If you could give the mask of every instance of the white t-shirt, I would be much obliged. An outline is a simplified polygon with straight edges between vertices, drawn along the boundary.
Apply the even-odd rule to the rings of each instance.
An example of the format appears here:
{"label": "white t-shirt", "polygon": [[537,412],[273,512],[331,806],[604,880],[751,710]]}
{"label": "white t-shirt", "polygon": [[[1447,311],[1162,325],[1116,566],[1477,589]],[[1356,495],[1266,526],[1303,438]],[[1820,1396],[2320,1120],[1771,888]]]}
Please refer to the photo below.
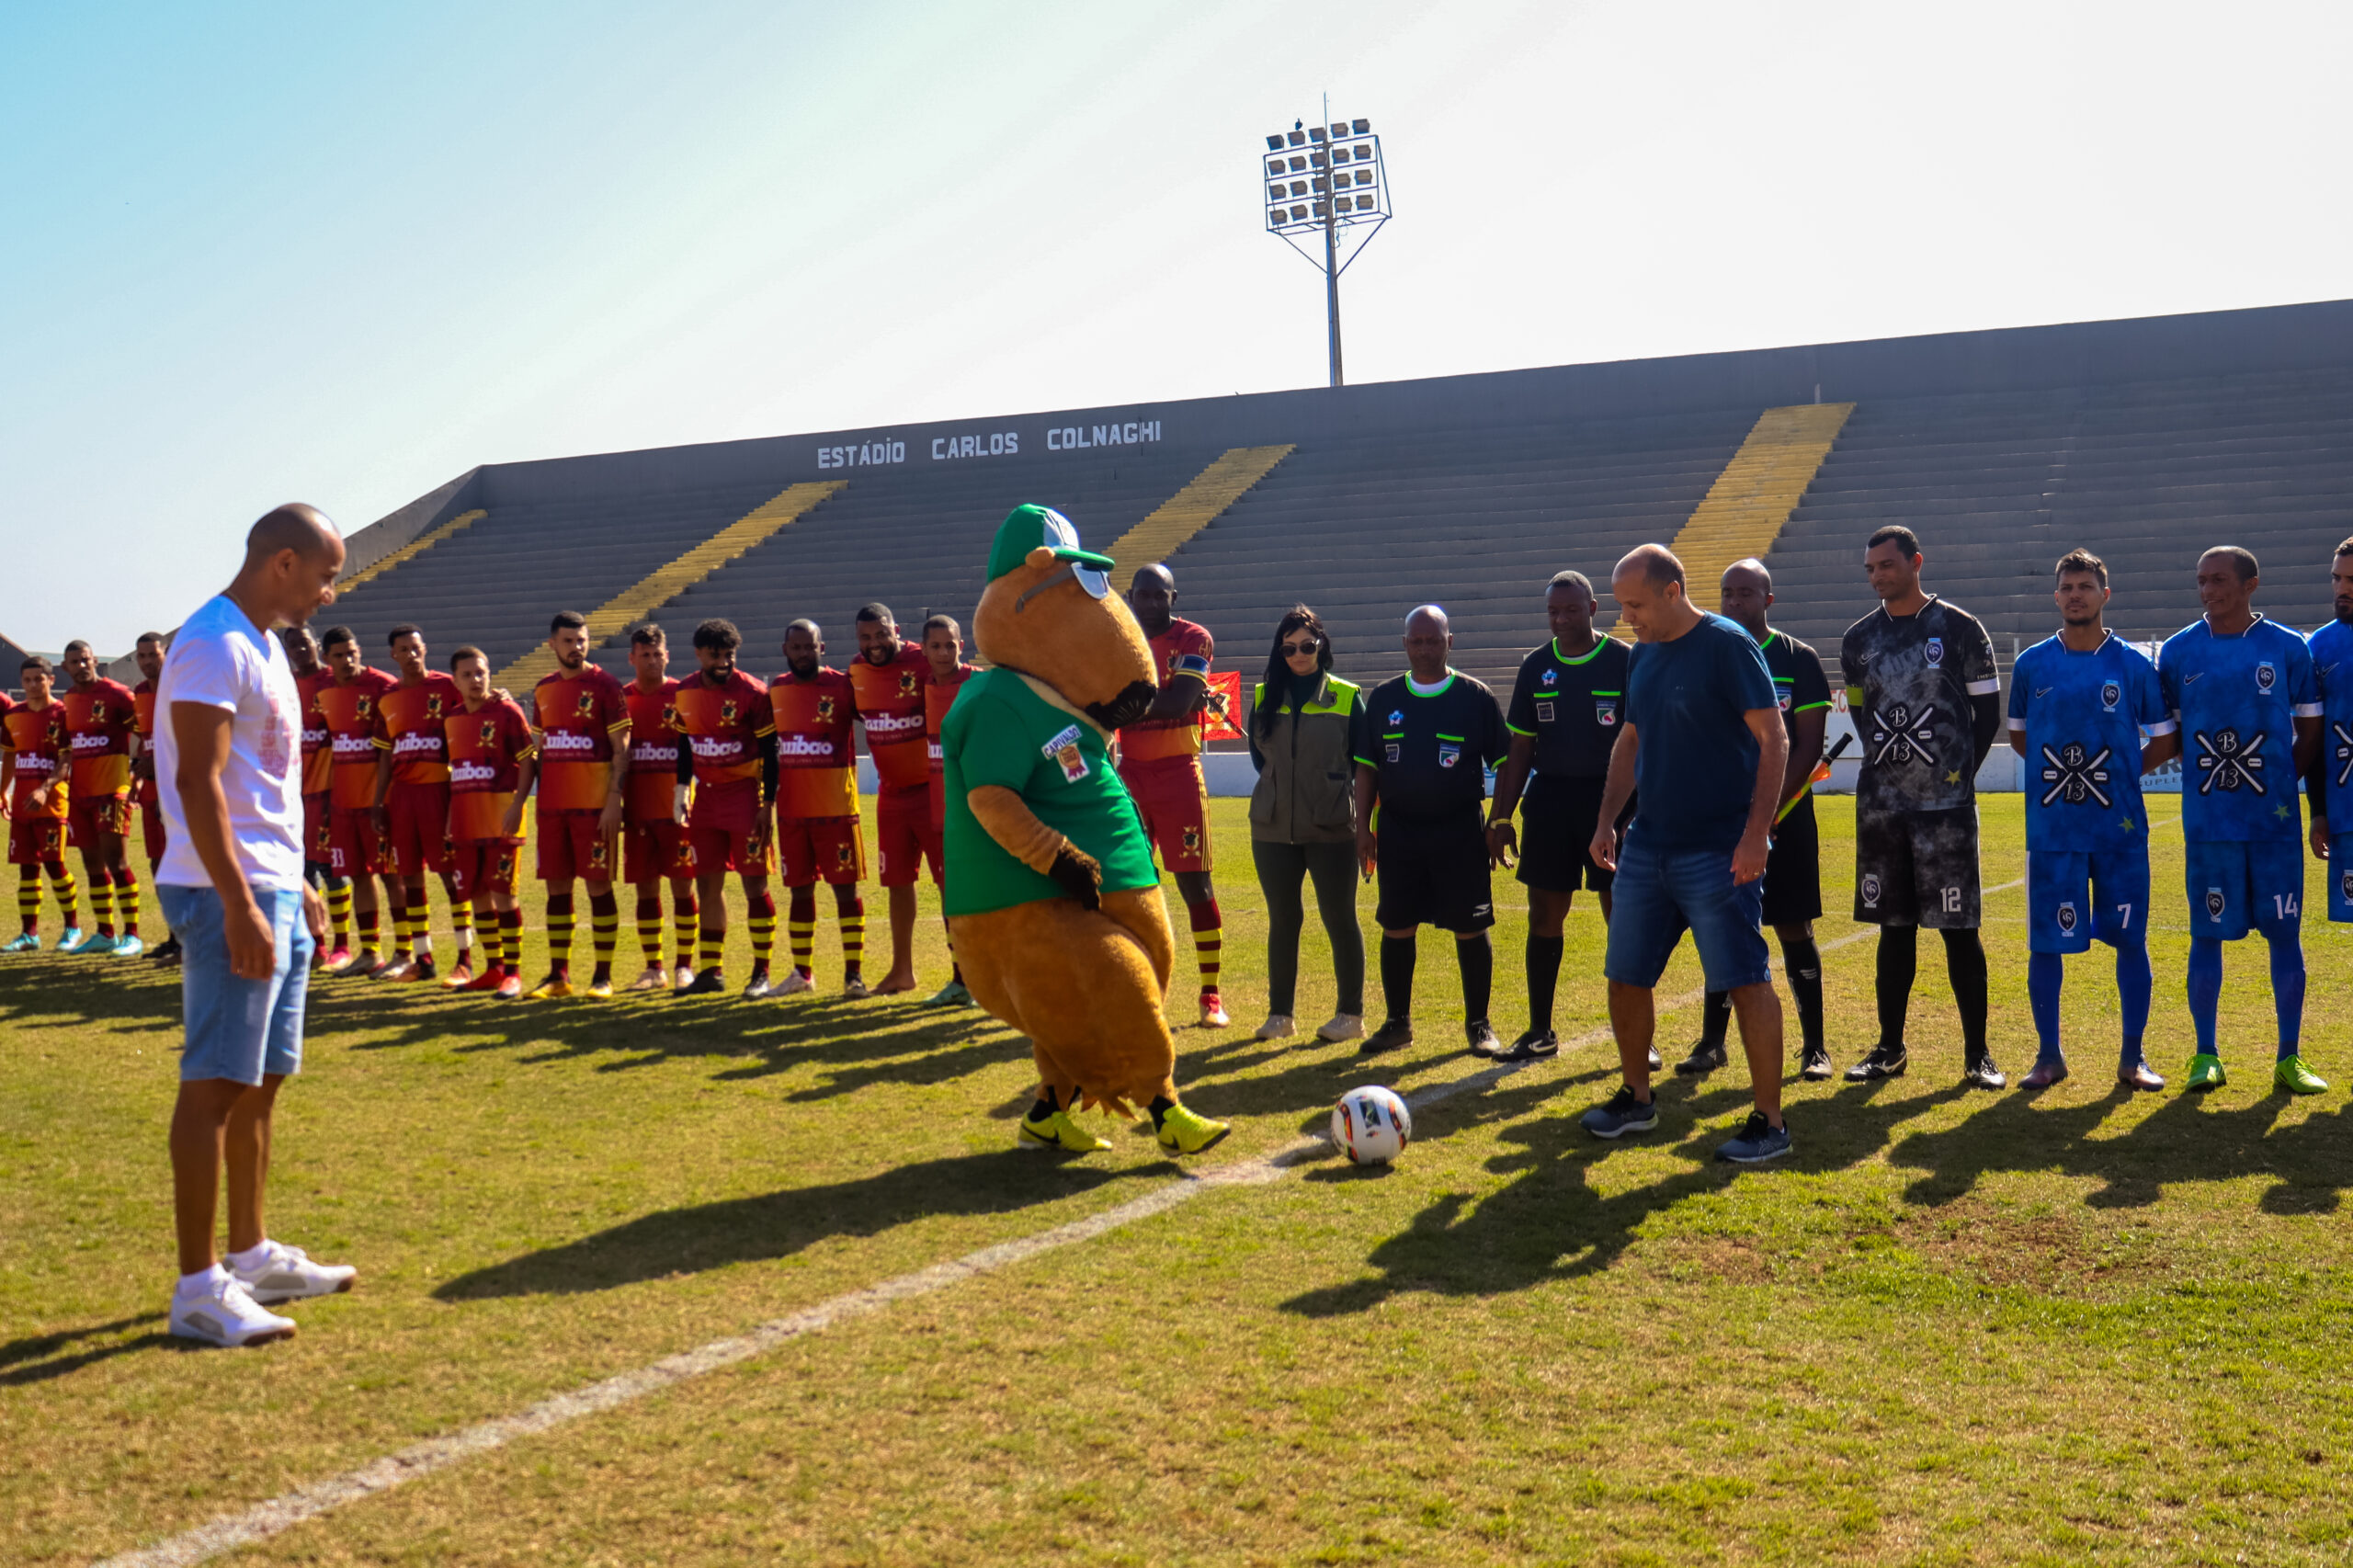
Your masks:
{"label": "white t-shirt", "polygon": [[249,883],[289,891],[301,885],[303,869],[300,753],[300,698],[289,661],[278,640],[256,627],[233,600],[222,595],[211,599],[184,624],[169,647],[156,693],[155,746],[158,795],[167,831],[167,847],[153,879],[163,884],[201,887],[212,885],[188,832],[176,779],[176,743],[171,712],[176,703],[194,703],[232,712],[231,750],[222,778],[236,858]]}

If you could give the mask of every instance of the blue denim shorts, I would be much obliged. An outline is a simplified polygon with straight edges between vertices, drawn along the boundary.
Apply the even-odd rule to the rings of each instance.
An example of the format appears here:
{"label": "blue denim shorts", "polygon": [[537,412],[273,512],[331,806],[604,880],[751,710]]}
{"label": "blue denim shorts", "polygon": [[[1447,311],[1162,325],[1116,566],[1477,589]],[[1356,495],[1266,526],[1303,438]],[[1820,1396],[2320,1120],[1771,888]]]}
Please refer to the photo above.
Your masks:
{"label": "blue denim shorts", "polygon": [[222,1079],[257,1086],[267,1075],[291,1075],[300,1069],[309,974],[314,943],[302,915],[302,890],[253,887],[252,897],[275,933],[275,965],[267,980],[245,980],[232,973],[222,899],[212,887],[158,884],[156,892],[168,925],[183,945],[182,972],[186,1038],[180,1070],[182,1081]]}
{"label": "blue denim shorts", "polygon": [[1770,982],[1769,956],[1761,930],[1763,880],[1735,884],[1730,849],[1658,850],[1646,846],[1638,821],[1621,846],[1608,927],[1605,973],[1610,982],[1646,988],[1654,986],[1686,928],[1691,931],[1710,991],[1718,991]]}

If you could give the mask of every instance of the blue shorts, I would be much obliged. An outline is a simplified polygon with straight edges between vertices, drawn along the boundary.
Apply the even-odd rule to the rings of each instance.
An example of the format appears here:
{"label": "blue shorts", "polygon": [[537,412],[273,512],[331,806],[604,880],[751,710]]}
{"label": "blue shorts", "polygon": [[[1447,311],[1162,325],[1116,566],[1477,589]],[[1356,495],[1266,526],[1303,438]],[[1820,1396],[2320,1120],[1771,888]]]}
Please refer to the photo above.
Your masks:
{"label": "blue shorts", "polygon": [[2086,951],[2094,939],[2118,947],[2146,945],[2152,878],[2145,844],[2094,852],[2031,851],[2028,857],[2027,877],[2030,952],[2077,953]]}
{"label": "blue shorts", "polygon": [[2353,922],[2353,828],[2342,835],[2332,835],[2330,841],[2329,871],[2326,900],[2328,917],[2332,922]]}
{"label": "blue shorts", "polygon": [[1610,982],[1646,988],[1654,986],[1686,928],[1691,931],[1710,991],[1770,983],[1769,956],[1761,930],[1763,881],[1736,884],[1733,880],[1731,849],[1654,850],[1646,846],[1639,818],[1622,846],[1613,888],[1614,905],[1608,925],[1605,975]]}
{"label": "blue shorts", "polygon": [[2303,891],[2303,844],[2298,840],[2248,842],[2192,840],[2186,846],[2186,882],[2192,937],[2229,941],[2243,938],[2253,929],[2267,934],[2298,931],[2301,924],[2300,905]]}
{"label": "blue shorts", "polygon": [[302,914],[302,890],[252,889],[256,903],[275,932],[275,967],[269,979],[257,981],[238,978],[231,971],[222,903],[213,888],[158,883],[157,893],[168,926],[183,945],[182,974],[186,1040],[180,1068],[182,1081],[222,1079],[258,1086],[267,1075],[291,1075],[300,1069],[309,972],[314,944]]}

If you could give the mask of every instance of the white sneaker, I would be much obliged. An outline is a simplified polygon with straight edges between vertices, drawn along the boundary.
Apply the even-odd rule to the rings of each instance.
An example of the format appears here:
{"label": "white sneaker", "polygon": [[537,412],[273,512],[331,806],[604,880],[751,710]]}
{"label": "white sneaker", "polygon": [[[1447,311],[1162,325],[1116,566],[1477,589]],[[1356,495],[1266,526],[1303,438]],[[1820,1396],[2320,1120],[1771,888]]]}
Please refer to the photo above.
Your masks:
{"label": "white sneaker", "polygon": [[265,1305],[347,1292],[358,1276],[356,1267],[324,1265],[311,1261],[303,1250],[272,1241],[265,1244],[269,1252],[258,1267],[249,1270],[230,1264],[232,1274],[255,1301]]}
{"label": "white sneaker", "polygon": [[168,1314],[168,1334],[223,1347],[243,1347],[292,1337],[298,1326],[292,1319],[266,1311],[233,1276],[216,1271],[217,1286],[202,1294],[191,1296],[175,1294]]}
{"label": "white sneaker", "polygon": [[1292,1015],[1270,1014],[1264,1024],[1256,1030],[1254,1038],[1260,1040],[1274,1040],[1290,1038],[1296,1031]]}
{"label": "white sneaker", "polygon": [[1316,1037],[1322,1040],[1335,1042],[1363,1038],[1365,1031],[1362,1016],[1341,1013],[1336,1016],[1316,1030]]}
{"label": "white sneaker", "polygon": [[672,989],[676,991],[684,991],[692,984],[695,977],[695,971],[688,965],[681,964],[676,967],[672,981]]}
{"label": "white sneaker", "polygon": [[1199,1005],[1199,1023],[1203,1028],[1225,1028],[1231,1023],[1230,1017],[1223,1008],[1221,998],[1215,991],[1202,993]]}
{"label": "white sneaker", "polygon": [[788,968],[784,977],[772,983],[771,996],[781,997],[796,994],[815,989],[813,980],[801,972],[797,967]]}

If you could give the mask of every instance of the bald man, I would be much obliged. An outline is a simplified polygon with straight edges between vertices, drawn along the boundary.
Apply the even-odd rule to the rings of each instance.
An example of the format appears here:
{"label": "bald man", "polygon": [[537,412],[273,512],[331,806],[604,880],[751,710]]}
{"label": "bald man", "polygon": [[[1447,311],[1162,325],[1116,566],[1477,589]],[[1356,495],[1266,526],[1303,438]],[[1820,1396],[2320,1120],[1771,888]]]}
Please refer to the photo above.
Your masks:
{"label": "bald man", "polygon": [[1211,845],[1207,821],[1207,792],[1200,764],[1203,722],[1213,698],[1208,682],[1215,647],[1206,628],[1176,616],[1176,592],[1173,574],[1163,564],[1141,567],[1132,580],[1127,602],[1150,642],[1160,689],[1144,718],[1120,730],[1120,773],[1137,804],[1164,867],[1174,875],[1194,938],[1200,977],[1199,1020],[1203,1027],[1224,1027],[1229,1021],[1221,998],[1222,915],[1211,883]]}
{"label": "bald man", "polygon": [[1467,1039],[1472,1053],[1494,1057],[1501,1049],[1488,1017],[1492,985],[1492,857],[1483,824],[1486,768],[1508,755],[1509,735],[1501,708],[1490,687],[1449,666],[1452,635],[1445,610],[1427,604],[1407,616],[1403,641],[1409,672],[1372,689],[1354,714],[1354,790],[1358,858],[1364,873],[1380,879],[1376,919],[1382,931],[1380,966],[1387,1018],[1358,1048],[1363,1056],[1395,1051],[1412,1042],[1411,1009],[1418,926],[1427,922],[1455,936]]}
{"label": "bald man", "polygon": [[[171,1335],[228,1347],[290,1337],[297,1324],[268,1306],[350,1290],[357,1269],[317,1263],[267,1236],[263,1223],[274,1101],[285,1078],[299,1071],[310,957],[325,933],[324,909],[303,878],[301,705],[290,664],[271,630],[302,621],[331,601],[345,550],[331,522],[312,507],[293,505],[270,512],[250,530],[243,566],[230,585],[184,621],[159,677],[156,768],[167,834],[156,887],[172,930],[182,937],[185,1042],[170,1135],[180,1275],[167,1318]],[[225,1163],[229,1198],[227,1267],[215,1249],[216,1205]]]}

